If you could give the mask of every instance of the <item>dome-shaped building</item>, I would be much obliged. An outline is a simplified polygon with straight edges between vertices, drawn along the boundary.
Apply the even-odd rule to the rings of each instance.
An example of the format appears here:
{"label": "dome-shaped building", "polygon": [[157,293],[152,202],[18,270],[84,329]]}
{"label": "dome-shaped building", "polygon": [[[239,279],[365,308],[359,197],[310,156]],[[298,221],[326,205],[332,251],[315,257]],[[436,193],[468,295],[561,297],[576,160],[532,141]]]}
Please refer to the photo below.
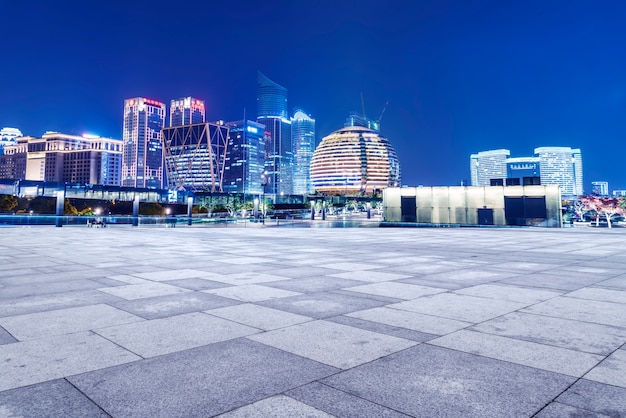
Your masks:
{"label": "dome-shaped building", "polygon": [[400,168],[397,156],[389,141],[377,132],[361,126],[350,126],[336,131],[325,137],[316,149],[312,158],[310,171],[311,181],[316,192],[331,194],[337,194],[372,193],[376,190],[400,185]]}

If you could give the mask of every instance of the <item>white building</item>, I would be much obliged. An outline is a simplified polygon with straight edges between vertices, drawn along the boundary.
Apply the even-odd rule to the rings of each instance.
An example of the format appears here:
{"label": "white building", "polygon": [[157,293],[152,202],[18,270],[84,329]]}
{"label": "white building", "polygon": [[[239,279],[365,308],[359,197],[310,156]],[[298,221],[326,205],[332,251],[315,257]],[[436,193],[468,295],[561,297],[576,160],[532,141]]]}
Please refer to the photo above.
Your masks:
{"label": "white building", "polygon": [[490,186],[492,179],[499,179],[503,180],[507,178],[507,160],[510,155],[510,150],[506,149],[483,151],[476,154],[472,154],[470,157],[471,183],[472,186]]}
{"label": "white building", "polygon": [[316,147],[315,140],[315,120],[302,111],[298,109],[291,119],[293,152],[294,156],[293,179],[293,194],[305,194],[314,192],[310,177],[310,172],[311,160]]}
{"label": "white building", "polygon": [[541,184],[556,184],[560,186],[563,195],[583,195],[582,157],[580,149],[573,149],[569,147],[540,147],[535,149],[535,155],[540,159],[540,170]]}
{"label": "white building", "polygon": [[22,132],[16,128],[5,127],[0,130],[0,155],[2,154],[5,146],[9,145],[13,145],[16,143],[15,139],[22,136]]}
{"label": "white building", "polygon": [[593,191],[592,189],[593,194],[601,196],[608,196],[609,194],[609,187],[608,182],[602,181],[593,181],[595,182],[592,182]]}

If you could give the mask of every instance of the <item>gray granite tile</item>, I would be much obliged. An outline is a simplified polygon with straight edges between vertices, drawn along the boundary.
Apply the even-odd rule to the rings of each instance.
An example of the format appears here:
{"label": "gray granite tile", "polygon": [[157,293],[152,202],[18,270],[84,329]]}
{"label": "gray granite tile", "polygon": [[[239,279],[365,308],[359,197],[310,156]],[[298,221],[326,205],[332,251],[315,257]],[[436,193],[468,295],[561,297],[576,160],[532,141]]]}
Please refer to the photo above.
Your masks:
{"label": "gray granite tile", "polygon": [[448,293],[444,293],[390,305],[391,308],[415,312],[463,321],[472,322],[481,322],[527,306],[527,304],[516,302],[491,299]]}
{"label": "gray granite tile", "polygon": [[92,417],[110,417],[106,413],[65,380],[55,380],[30,386],[8,390],[0,393],[0,417],[30,417],[34,418],[57,417],[77,418]]}
{"label": "gray granite tile", "polygon": [[524,313],[514,312],[471,327],[472,330],[544,344],[567,348],[584,352],[608,355],[626,342],[626,329],[624,328],[553,317]]}
{"label": "gray granite tile", "polygon": [[236,273],[216,276],[212,278],[212,280],[238,286],[245,285],[260,284],[269,282],[273,282],[285,280],[286,278],[279,275],[250,271]]}
{"label": "gray granite tile", "polygon": [[283,298],[300,295],[300,293],[256,284],[246,284],[244,285],[232,286],[223,288],[206,290],[202,292],[239,301],[248,302],[256,302],[279,298]]}
{"label": "gray granite tile", "polygon": [[100,288],[97,290],[128,300],[132,300],[151,297],[168,295],[186,292],[190,290],[163,283],[153,282],[148,283],[138,284],[132,284],[114,287]]}
{"label": "gray granite tile", "polygon": [[343,369],[350,368],[407,348],[413,346],[416,342],[325,321],[315,321],[250,336],[248,338],[319,362]]}
{"label": "gray granite tile", "polygon": [[412,277],[411,275],[405,274],[390,273],[390,272],[378,270],[364,270],[360,271],[347,271],[339,273],[330,274],[329,277],[367,282],[375,283],[378,282],[384,282],[408,278]]}
{"label": "gray granite tile", "polygon": [[540,289],[535,289],[499,284],[484,284],[454,291],[456,293],[473,296],[512,301],[530,304],[540,302],[560,295],[564,292]]}
{"label": "gray granite tile", "polygon": [[212,275],[207,272],[202,270],[184,269],[174,269],[172,270],[168,270],[154,271],[142,273],[134,273],[133,276],[153,281],[166,281],[171,280],[191,278],[212,277]]}
{"label": "gray granite tile", "polygon": [[584,376],[586,379],[598,382],[621,387],[626,389],[626,350],[616,350],[600,364]]}
{"label": "gray granite tile", "polygon": [[28,314],[10,317],[0,318],[0,325],[8,331],[16,338],[21,341],[88,330],[97,328],[134,322],[143,321],[141,318],[107,305],[102,304],[90,306],[69,308],[59,310]]}
{"label": "gray granite tile", "polygon": [[259,332],[257,329],[203,313],[190,313],[181,315],[136,323],[97,329],[94,332],[143,357],[152,357],[197,347],[249,335]]}
{"label": "gray granite tile", "polygon": [[17,338],[16,340],[11,334],[7,332],[4,328],[0,327],[0,345],[5,344],[7,344],[17,342]]}
{"label": "gray granite tile", "polygon": [[626,388],[617,387],[583,379],[580,379],[565,392],[558,397],[557,401],[561,403],[584,409],[615,418],[622,418],[626,417]]}
{"label": "gray granite tile", "polygon": [[170,295],[132,300],[120,300],[109,304],[115,307],[146,319],[155,319],[187,313],[204,311],[205,310],[235,305],[241,302],[201,292],[187,292]]}
{"label": "gray granite tile", "polygon": [[430,344],[501,360],[576,377],[580,377],[603,360],[604,356],[594,354],[584,353],[578,351],[499,336],[466,330],[461,330],[430,341]]}
{"label": "gray granite tile", "polygon": [[[310,277],[320,277],[325,276],[339,272],[339,270],[323,267],[317,266],[302,266],[295,268],[294,267],[288,268],[278,268],[273,272],[278,276],[279,276],[291,279],[300,279]],[[305,257],[311,257],[311,254],[306,254]]]}
{"label": "gray granite tile", "polygon": [[205,313],[263,330],[272,330],[310,321],[312,318],[262,306],[247,303],[238,305],[209,310]]}
{"label": "gray granite tile", "polygon": [[162,416],[210,416],[220,414],[333,374],[337,369],[261,344],[244,339],[237,339],[154,358],[128,365],[114,367],[68,378],[77,388],[113,416],[153,417]]}
{"label": "gray granite tile", "polygon": [[346,316],[408,329],[431,334],[442,335],[462,329],[472,325],[472,323],[413,312],[385,307],[376,307],[378,308],[368,309],[346,314]]}
{"label": "gray granite tile", "polygon": [[609,302],[597,301],[564,297],[559,297],[534,305],[523,310],[523,312],[538,314],[601,324],[617,326],[626,328],[626,305]]}
{"label": "gray granite tile", "polygon": [[563,296],[585,299],[626,304],[626,290],[613,290],[600,288],[590,287],[585,288],[577,290],[573,292],[568,293]]}
{"label": "gray granite tile", "polygon": [[231,286],[228,284],[208,279],[200,278],[190,278],[188,279],[181,279],[162,282],[168,284],[182,288],[193,290],[204,290],[220,288]]}
{"label": "gray granite tile", "polygon": [[39,339],[11,344],[0,345],[0,391],[16,388],[76,374],[134,361],[141,358],[97,335],[87,331],[70,334]]}
{"label": "gray granite tile", "polygon": [[268,283],[267,286],[303,293],[319,292],[344,288],[364,284],[365,282],[353,280],[343,279],[332,277],[307,277],[303,278],[293,279]]}
{"label": "gray granite tile", "polygon": [[437,337],[437,335],[427,333],[377,322],[357,318],[348,316],[335,316],[337,317],[326,318],[325,321],[333,322],[378,333],[414,341],[421,342],[427,341]]}
{"label": "gray granite tile", "polygon": [[306,404],[284,395],[278,395],[264,399],[218,416],[221,418],[240,418],[263,417],[288,418],[333,418],[333,416]]}
{"label": "gray granite tile", "polygon": [[415,299],[423,296],[446,292],[446,289],[428,287],[410,284],[394,282],[381,282],[377,283],[373,283],[345,288],[348,291],[369,294],[384,296],[394,298],[406,300]]}
{"label": "gray granite tile", "polygon": [[573,291],[596,283],[601,280],[596,277],[581,276],[575,276],[557,275],[552,271],[549,273],[539,273],[525,274],[500,280],[499,283],[516,285],[528,287],[533,287],[551,289],[559,291]]}
{"label": "gray granite tile", "polygon": [[317,382],[314,382],[286,392],[286,395],[333,415],[337,417],[348,418],[380,417],[383,418],[407,418],[408,416],[398,412],[377,404]]}
{"label": "gray granite tile", "polygon": [[540,418],[561,418],[565,417],[574,418],[604,418],[608,415],[599,414],[589,411],[585,409],[578,408],[556,402],[552,402],[539,412],[535,417]]}
{"label": "gray granite tile", "polygon": [[497,416],[532,416],[570,385],[576,378],[451,350],[422,344],[322,380],[325,384],[367,400],[409,415],[419,417],[452,416],[492,417]]}
{"label": "gray granite tile", "polygon": [[622,290],[626,290],[626,275],[623,275],[616,277],[598,282],[594,286],[606,288]]}
{"label": "gray granite tile", "polygon": [[333,293],[313,293],[290,297],[257,302],[260,305],[265,306],[319,319],[330,317],[379,306],[386,304],[386,302],[366,298],[356,297]]}
{"label": "gray granite tile", "polygon": [[95,289],[103,286],[98,282],[86,279],[76,279],[78,280],[63,281],[47,283],[38,283],[8,286],[0,292],[0,302],[3,300],[10,299],[30,297],[42,295],[48,295],[81,290]]}
{"label": "gray granite tile", "polygon": [[327,268],[345,271],[359,271],[370,270],[382,268],[385,266],[372,264],[365,262],[366,263],[356,262],[351,262],[347,261],[343,262],[329,263],[323,265]]}

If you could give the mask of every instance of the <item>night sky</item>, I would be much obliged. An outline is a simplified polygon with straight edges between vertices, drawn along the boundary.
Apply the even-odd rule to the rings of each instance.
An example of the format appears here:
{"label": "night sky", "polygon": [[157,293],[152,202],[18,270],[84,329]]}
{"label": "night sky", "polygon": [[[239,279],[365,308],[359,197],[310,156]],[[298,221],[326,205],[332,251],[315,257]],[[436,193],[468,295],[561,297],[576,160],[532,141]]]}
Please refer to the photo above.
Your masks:
{"label": "night sky", "polygon": [[537,146],[569,146],[582,149],[586,192],[594,180],[609,181],[610,189],[626,189],[625,158],[626,120],[626,1],[486,1],[304,0],[282,1],[137,1],[28,1],[0,0],[0,57],[0,125],[20,128],[25,134],[41,136],[47,129],[72,134],[92,133],[121,139],[124,98],[143,96],[163,101],[190,95],[207,101],[207,120],[241,120],[245,107],[249,119],[256,117],[256,70],[288,89],[290,113],[297,106],[316,118],[318,139],[341,127],[349,111],[360,111],[363,92],[367,116],[377,118],[387,100],[389,104],[381,123],[383,135],[389,138],[399,156],[405,185],[454,185],[469,178],[469,154],[486,149],[509,148],[513,156],[530,156]]}

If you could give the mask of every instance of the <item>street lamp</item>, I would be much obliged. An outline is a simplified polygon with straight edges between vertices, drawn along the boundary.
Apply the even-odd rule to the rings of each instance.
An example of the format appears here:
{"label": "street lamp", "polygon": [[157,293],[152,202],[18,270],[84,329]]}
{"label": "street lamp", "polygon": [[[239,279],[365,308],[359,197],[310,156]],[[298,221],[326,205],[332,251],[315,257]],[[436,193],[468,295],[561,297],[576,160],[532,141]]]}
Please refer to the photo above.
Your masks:
{"label": "street lamp", "polygon": [[264,221],[266,210],[266,204],[265,199],[266,187],[270,180],[269,174],[268,171],[264,171],[261,175],[263,189],[262,198],[262,222],[264,225]]}

